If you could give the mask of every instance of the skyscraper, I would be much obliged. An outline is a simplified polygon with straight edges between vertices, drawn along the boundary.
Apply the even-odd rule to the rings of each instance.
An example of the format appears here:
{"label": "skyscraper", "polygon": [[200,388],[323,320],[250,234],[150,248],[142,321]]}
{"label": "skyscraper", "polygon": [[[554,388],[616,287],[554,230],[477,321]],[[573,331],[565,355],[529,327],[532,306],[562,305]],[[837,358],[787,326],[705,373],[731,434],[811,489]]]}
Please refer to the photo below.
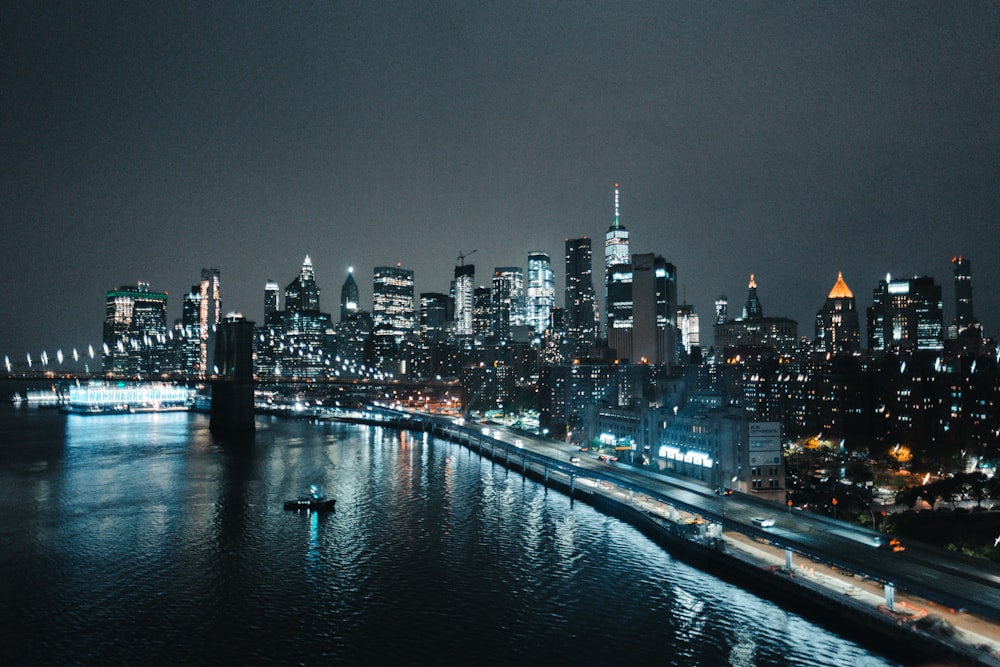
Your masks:
{"label": "skyscraper", "polygon": [[725,324],[728,319],[728,300],[727,296],[723,294],[718,296],[715,303],[715,307],[716,315],[715,324]]}
{"label": "skyscraper", "polygon": [[285,310],[290,312],[319,311],[320,307],[320,290],[316,281],[311,260],[306,254],[298,276],[285,288]]}
{"label": "skyscraper", "polygon": [[566,326],[570,340],[578,355],[586,353],[587,349],[595,344],[599,325],[599,317],[592,275],[592,254],[591,239],[583,238],[566,240],[565,308]]}
{"label": "skyscraper", "polygon": [[397,343],[404,337],[415,330],[414,272],[397,266],[383,266],[374,268],[373,281],[373,322],[376,335],[393,337]]}
{"label": "skyscraper", "polygon": [[629,231],[620,223],[619,196],[619,186],[616,182],[614,189],[614,219],[605,236],[605,269],[609,270],[616,265],[628,264],[631,260],[629,244]]}
{"label": "skyscraper", "polygon": [[193,376],[202,376],[204,372],[201,359],[201,293],[199,285],[193,285],[189,293],[184,296],[182,306],[182,314],[178,345],[178,361],[179,369],[182,373]]}
{"label": "skyscraper", "polygon": [[628,357],[632,363],[669,364],[676,360],[676,269],[662,257],[651,254],[637,254],[632,257],[633,277],[632,287],[633,311],[630,341],[626,346],[630,351]]}
{"label": "skyscraper", "polygon": [[757,296],[757,286],[754,274],[751,274],[748,289],[748,295],[743,310],[741,319],[745,321],[752,320],[758,320],[763,318],[763,313],[761,304]]}
{"label": "skyscraper", "polygon": [[353,267],[348,267],[348,275],[341,289],[340,312],[340,321],[343,322],[347,320],[358,311],[360,302],[358,286],[353,277]]}
{"label": "skyscraper", "polygon": [[166,321],[167,299],[166,293],[150,291],[148,283],[140,282],[135,286],[123,286],[106,293],[106,316],[103,328],[104,353],[102,357],[103,372],[126,376],[160,374],[166,359]]}
{"label": "skyscraper", "polygon": [[280,310],[279,306],[280,288],[277,282],[269,279],[265,284],[264,293],[264,307],[265,321],[272,315]]}
{"label": "skyscraper", "polygon": [[306,256],[298,274],[285,288],[285,309],[274,312],[267,317],[264,326],[259,328],[254,345],[257,354],[255,364],[256,372],[266,376],[317,378],[329,374],[334,335],[331,315],[320,311],[320,289],[316,281],[311,260]]}
{"label": "skyscraper", "polygon": [[447,314],[448,310],[448,295],[441,293],[435,293],[425,292],[420,294],[420,334],[424,339],[436,338],[443,334],[448,320]]}
{"label": "skyscraper", "polygon": [[500,341],[509,341],[511,332],[511,314],[512,310],[511,287],[511,280],[509,275],[502,274],[498,268],[494,274],[491,293],[491,310],[493,335]]}
{"label": "skyscraper", "polygon": [[524,278],[522,267],[505,266],[503,267],[495,267],[494,276],[494,289],[496,289],[496,277],[505,278],[509,284],[509,327],[521,326],[526,323],[525,309]]}
{"label": "skyscraper", "polygon": [[885,280],[880,281],[873,294],[873,305],[867,310],[869,350],[873,352],[898,352],[909,353],[921,351],[937,351],[943,349],[942,331],[943,325],[941,287],[935,284],[933,278],[927,276],[893,280],[888,274]]}
{"label": "skyscraper", "polygon": [[476,338],[477,342],[481,342],[491,335],[492,331],[492,302],[491,288],[482,286],[474,288],[473,307],[473,333]]}
{"label": "skyscraper", "polygon": [[830,292],[822,309],[816,315],[816,337],[819,348],[832,354],[856,351],[860,349],[860,335],[859,320],[853,295],[843,279],[842,273],[838,271],[838,278]]}
{"label": "skyscraper", "polygon": [[221,320],[221,298],[220,273],[218,269],[202,269],[199,288],[200,296],[199,328],[200,348],[199,374],[203,376],[212,371],[212,360],[214,353],[214,347],[216,328]]}
{"label": "skyscraper", "polygon": [[554,274],[552,270],[549,254],[541,251],[532,251],[528,257],[528,275],[526,301],[526,323],[530,325],[538,335],[544,332],[548,329],[551,312],[555,299]]}
{"label": "skyscraper", "polygon": [[[714,327],[714,345],[718,354],[737,347],[767,347],[780,354],[791,354],[797,345],[797,322],[783,317],[764,317],[762,307],[757,295],[757,285],[754,275],[750,275],[748,293],[743,312],[744,316],[736,319],[716,323]],[[719,308],[717,301],[717,313]]]}
{"label": "skyscraper", "polygon": [[455,283],[454,293],[456,334],[460,336],[471,336],[473,332],[474,282],[475,268],[474,264],[463,264],[455,267],[454,273]]}
{"label": "skyscraper", "polygon": [[960,255],[952,258],[955,284],[955,316],[953,325],[956,335],[960,336],[972,327],[978,327],[978,322],[974,316],[973,305],[971,263]]}
{"label": "skyscraper", "polygon": [[677,324],[681,337],[681,344],[686,353],[690,355],[694,351],[700,348],[700,329],[699,316],[694,310],[693,306],[685,303],[677,307]]}
{"label": "skyscraper", "polygon": [[620,223],[619,194],[619,187],[616,182],[614,192],[614,219],[605,236],[605,325],[609,347],[614,350],[618,358],[627,360],[631,355],[631,334],[633,310],[632,297],[632,269],[628,230]]}

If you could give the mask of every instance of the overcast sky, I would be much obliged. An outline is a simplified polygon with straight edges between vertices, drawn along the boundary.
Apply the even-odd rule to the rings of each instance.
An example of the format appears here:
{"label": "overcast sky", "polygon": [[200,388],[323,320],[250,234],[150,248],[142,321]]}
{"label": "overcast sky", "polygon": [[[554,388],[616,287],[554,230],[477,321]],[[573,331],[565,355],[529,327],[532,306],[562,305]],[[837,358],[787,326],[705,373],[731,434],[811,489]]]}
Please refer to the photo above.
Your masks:
{"label": "overcast sky", "polygon": [[951,257],[960,253],[972,262],[975,313],[994,338],[1000,327],[1000,2],[361,2],[7,2],[0,4],[0,227],[2,234],[0,353],[15,358],[100,343],[106,290],[142,281],[169,294],[169,318],[179,318],[182,298],[206,266],[221,270],[224,307],[262,321],[264,283],[289,284],[307,253],[313,261],[323,310],[338,314],[340,286],[353,265],[364,308],[370,308],[372,267],[398,263],[415,271],[416,291],[447,291],[460,251],[476,266],[476,284],[489,284],[494,266],[526,265],[529,250],[551,253],[561,305],[566,237],[592,237],[599,295],[604,234],[613,219],[613,183],[621,184],[621,222],[631,231],[632,251],[660,254],[677,267],[679,293],[701,315],[708,345],[715,297],[726,293],[737,315],[754,272],[765,315],[797,319],[800,334],[812,336],[815,316],[841,270],[863,313],[880,278],[931,275],[943,286],[946,324],[954,315]]}

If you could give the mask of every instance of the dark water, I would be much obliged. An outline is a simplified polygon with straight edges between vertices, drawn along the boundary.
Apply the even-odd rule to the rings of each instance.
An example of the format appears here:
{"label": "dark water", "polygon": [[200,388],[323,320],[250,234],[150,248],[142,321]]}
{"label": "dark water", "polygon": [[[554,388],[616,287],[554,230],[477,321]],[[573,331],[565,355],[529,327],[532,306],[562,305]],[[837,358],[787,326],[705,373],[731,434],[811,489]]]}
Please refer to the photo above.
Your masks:
{"label": "dark water", "polygon": [[[445,441],[375,428],[260,419],[253,442],[219,442],[210,436],[207,417],[187,413],[88,417],[4,404],[0,412],[0,660],[6,664],[433,664],[886,665],[886,658],[676,560],[632,528]],[[316,482],[338,500],[336,513],[320,516],[283,512],[281,501],[301,494]]]}

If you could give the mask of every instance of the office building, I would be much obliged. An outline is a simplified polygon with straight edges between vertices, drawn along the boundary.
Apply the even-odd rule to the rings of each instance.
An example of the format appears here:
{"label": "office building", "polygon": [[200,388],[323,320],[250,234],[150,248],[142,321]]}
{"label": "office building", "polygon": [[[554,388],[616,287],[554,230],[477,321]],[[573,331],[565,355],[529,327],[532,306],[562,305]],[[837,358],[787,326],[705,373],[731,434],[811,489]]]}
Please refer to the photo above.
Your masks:
{"label": "office building", "polygon": [[676,268],[661,257],[650,254],[635,254],[632,258],[632,326],[629,330],[631,340],[626,346],[630,351],[628,359],[631,363],[650,364],[670,364],[676,361],[677,338],[676,331]]}
{"label": "office building", "polygon": [[150,291],[148,283],[140,282],[135,286],[123,286],[106,293],[106,315],[103,327],[104,352],[102,358],[103,372],[117,376],[145,376],[158,375],[165,371],[167,326],[166,321],[167,293]]}
{"label": "office building", "polygon": [[574,356],[585,356],[587,352],[596,342],[599,325],[598,305],[594,289],[592,271],[592,254],[591,239],[583,238],[566,240],[566,248],[565,325]]}
{"label": "office building", "polygon": [[893,279],[887,275],[873,291],[873,305],[867,311],[869,348],[871,352],[907,353],[922,352],[935,352],[943,349],[943,320],[941,287],[935,284],[933,278],[925,276],[906,279]]}
{"label": "office building", "polygon": [[509,285],[509,297],[504,297],[504,303],[509,300],[508,319],[509,327],[518,327],[526,325],[525,308],[524,276],[522,267],[505,266],[494,268],[494,289],[496,289],[496,282],[497,278],[505,279]]}
{"label": "office building", "polygon": [[264,308],[265,320],[280,310],[280,288],[277,282],[273,280],[268,280],[265,285],[264,292]]}
{"label": "office building", "polygon": [[340,322],[345,322],[358,312],[360,305],[359,290],[356,282],[353,276],[353,267],[349,267],[347,277],[341,289],[340,310]]}
{"label": "office building", "polygon": [[555,302],[555,281],[549,254],[541,251],[534,251],[528,254],[528,277],[526,291],[526,323],[533,328],[536,334],[542,334],[549,328],[551,312]]}
{"label": "office building", "polygon": [[838,278],[830,292],[823,307],[818,311],[816,318],[816,333],[817,349],[833,354],[860,351],[860,332],[859,319],[853,294],[844,281],[842,273],[838,271]]}
{"label": "office building", "polygon": [[376,336],[391,336],[398,343],[401,339],[415,331],[414,274],[412,270],[401,268],[398,264],[394,266],[383,266],[374,268],[373,281],[373,306],[372,315]]}

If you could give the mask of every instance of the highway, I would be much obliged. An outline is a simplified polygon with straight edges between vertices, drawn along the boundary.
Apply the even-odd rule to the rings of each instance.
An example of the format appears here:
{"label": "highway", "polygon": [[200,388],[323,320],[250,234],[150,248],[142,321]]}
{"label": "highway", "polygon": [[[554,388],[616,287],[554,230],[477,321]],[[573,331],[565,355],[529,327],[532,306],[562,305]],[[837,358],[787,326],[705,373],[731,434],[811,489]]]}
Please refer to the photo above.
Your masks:
{"label": "highway", "polygon": [[[990,563],[915,542],[906,542],[904,551],[894,551],[889,546],[889,537],[868,529],[805,512],[786,508],[742,494],[719,495],[701,484],[637,468],[629,465],[598,460],[596,455],[559,441],[542,438],[493,423],[474,423],[457,427],[480,439],[482,444],[506,449],[506,457],[516,465],[532,464],[582,480],[607,483],[611,494],[616,489],[633,499],[657,503],[696,514],[729,530],[762,540],[813,560],[876,580],[956,611],[967,611],[993,621],[1000,621],[1000,568]],[[750,520],[755,516],[775,519],[775,526],[764,528],[756,525]]]}

